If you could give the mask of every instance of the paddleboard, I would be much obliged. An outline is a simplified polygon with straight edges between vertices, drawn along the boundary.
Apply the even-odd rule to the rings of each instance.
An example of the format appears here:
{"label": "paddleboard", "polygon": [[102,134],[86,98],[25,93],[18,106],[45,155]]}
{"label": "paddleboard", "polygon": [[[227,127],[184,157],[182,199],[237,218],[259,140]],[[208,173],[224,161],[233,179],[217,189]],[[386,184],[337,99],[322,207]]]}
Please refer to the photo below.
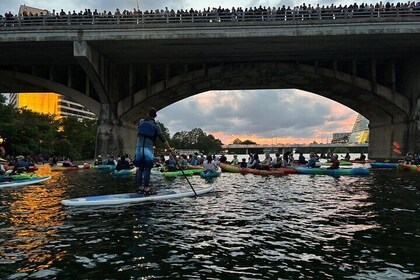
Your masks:
{"label": "paddleboard", "polygon": [[37,184],[48,180],[51,179],[51,176],[47,176],[49,177],[42,177],[31,179],[19,180],[8,182],[0,182],[0,188],[7,187],[13,187],[29,185]]}
{"label": "paddleboard", "polygon": [[[157,190],[157,194],[151,195],[147,195],[135,193],[128,193],[109,195],[94,196],[77,198],[62,200],[61,203],[66,206],[89,206],[110,205],[127,204],[140,203],[150,201],[154,201],[187,197],[195,196],[194,192],[190,189],[167,189],[158,191]],[[215,188],[211,185],[210,187],[198,189],[195,189],[197,195],[201,195],[211,191]]]}

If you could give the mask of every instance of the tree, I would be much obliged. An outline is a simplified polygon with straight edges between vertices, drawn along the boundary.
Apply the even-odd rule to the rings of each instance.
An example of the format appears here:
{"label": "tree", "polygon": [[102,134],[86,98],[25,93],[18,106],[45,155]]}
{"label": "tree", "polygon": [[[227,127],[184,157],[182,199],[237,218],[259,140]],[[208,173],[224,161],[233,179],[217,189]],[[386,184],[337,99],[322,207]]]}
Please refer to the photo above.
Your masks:
{"label": "tree", "polygon": [[242,141],[238,138],[236,138],[233,142],[233,144],[239,145],[237,144],[242,144]]}
{"label": "tree", "polygon": [[253,145],[257,144],[257,143],[250,140],[245,140],[240,143],[244,145],[248,145],[255,144]]}

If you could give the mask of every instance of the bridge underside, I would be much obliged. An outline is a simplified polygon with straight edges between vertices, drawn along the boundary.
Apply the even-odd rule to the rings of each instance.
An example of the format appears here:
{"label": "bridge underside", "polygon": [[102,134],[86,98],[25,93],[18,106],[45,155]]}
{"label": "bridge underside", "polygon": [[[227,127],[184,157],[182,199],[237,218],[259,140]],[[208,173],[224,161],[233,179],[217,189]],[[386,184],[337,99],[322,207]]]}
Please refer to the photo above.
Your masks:
{"label": "bridge underside", "polygon": [[[87,107],[99,116],[96,154],[115,153],[135,153],[136,124],[140,118],[145,116],[149,105],[160,109],[196,94],[212,90],[285,89],[300,89],[332,99],[352,109],[368,118],[370,122],[370,134],[369,157],[379,159],[395,159],[401,156],[393,153],[392,142],[397,141],[401,144],[403,152],[420,151],[420,57],[411,55],[416,52],[410,44],[403,45],[407,53],[392,51],[396,44],[388,40],[382,44],[388,50],[382,53],[375,40],[362,39],[372,47],[368,52],[356,45],[355,59],[346,59],[350,49],[335,56],[334,43],[329,36],[329,51],[323,51],[320,58],[309,55],[309,49],[300,44],[298,52],[306,55],[288,57],[284,55],[285,48],[273,41],[258,38],[259,45],[271,41],[265,48],[271,48],[267,53],[273,53],[272,57],[252,55],[244,40],[230,46],[237,47],[241,54],[225,51],[224,55],[217,58],[218,49],[191,47],[196,53],[193,59],[182,62],[182,57],[172,59],[165,52],[159,60],[150,59],[158,54],[150,49],[152,56],[148,57],[145,52],[133,51],[137,44],[122,43],[125,51],[120,52],[121,60],[111,56],[114,42],[108,45],[98,41],[76,41],[63,43],[50,56],[58,58],[50,62],[45,59],[37,65],[28,58],[19,57],[21,63],[14,65],[12,60],[0,54],[0,59],[6,61],[0,65],[0,90],[4,92],[55,92],[65,95]],[[165,47],[164,41],[152,40],[149,44]],[[136,55],[131,62],[127,55],[131,50]],[[44,42],[37,48],[38,52],[49,45]],[[264,53],[265,49],[259,46],[259,53]],[[183,49],[182,56],[189,56]],[[244,56],[246,50],[249,56]]]}

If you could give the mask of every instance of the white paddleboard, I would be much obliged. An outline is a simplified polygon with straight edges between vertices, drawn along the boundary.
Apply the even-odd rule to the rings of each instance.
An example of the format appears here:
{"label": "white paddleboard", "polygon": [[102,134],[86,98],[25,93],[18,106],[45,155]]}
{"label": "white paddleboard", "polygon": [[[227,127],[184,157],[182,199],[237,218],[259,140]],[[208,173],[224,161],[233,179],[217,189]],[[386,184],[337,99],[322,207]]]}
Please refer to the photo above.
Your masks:
{"label": "white paddleboard", "polygon": [[0,188],[7,187],[13,187],[29,185],[36,184],[46,181],[52,178],[49,176],[47,177],[41,177],[32,179],[18,180],[14,181],[0,182]]}
{"label": "white paddleboard", "polygon": [[[138,203],[150,201],[154,201],[170,199],[178,198],[195,196],[194,192],[190,189],[183,190],[177,189],[168,189],[166,190],[157,191],[157,194],[151,195],[146,195],[135,193],[129,193],[109,195],[94,196],[77,198],[62,200],[61,203],[66,206],[90,206],[109,205],[113,205],[133,203]],[[197,195],[201,195],[209,192],[215,189],[211,186],[206,188],[195,189]]]}

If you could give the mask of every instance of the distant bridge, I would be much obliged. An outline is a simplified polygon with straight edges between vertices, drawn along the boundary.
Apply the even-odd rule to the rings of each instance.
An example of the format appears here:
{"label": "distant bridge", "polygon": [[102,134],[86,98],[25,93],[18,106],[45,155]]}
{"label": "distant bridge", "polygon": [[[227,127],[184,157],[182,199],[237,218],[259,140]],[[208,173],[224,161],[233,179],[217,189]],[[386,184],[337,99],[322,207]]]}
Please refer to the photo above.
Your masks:
{"label": "distant bridge", "polygon": [[272,152],[296,151],[308,153],[309,152],[323,152],[325,153],[329,151],[332,152],[336,149],[340,148],[349,150],[351,152],[363,152],[367,153],[369,144],[364,144],[260,144],[247,145],[237,144],[231,144],[223,145],[222,148],[224,150],[228,150],[230,154],[232,151],[236,152],[241,151],[247,154],[250,152],[263,152],[267,151]]}

